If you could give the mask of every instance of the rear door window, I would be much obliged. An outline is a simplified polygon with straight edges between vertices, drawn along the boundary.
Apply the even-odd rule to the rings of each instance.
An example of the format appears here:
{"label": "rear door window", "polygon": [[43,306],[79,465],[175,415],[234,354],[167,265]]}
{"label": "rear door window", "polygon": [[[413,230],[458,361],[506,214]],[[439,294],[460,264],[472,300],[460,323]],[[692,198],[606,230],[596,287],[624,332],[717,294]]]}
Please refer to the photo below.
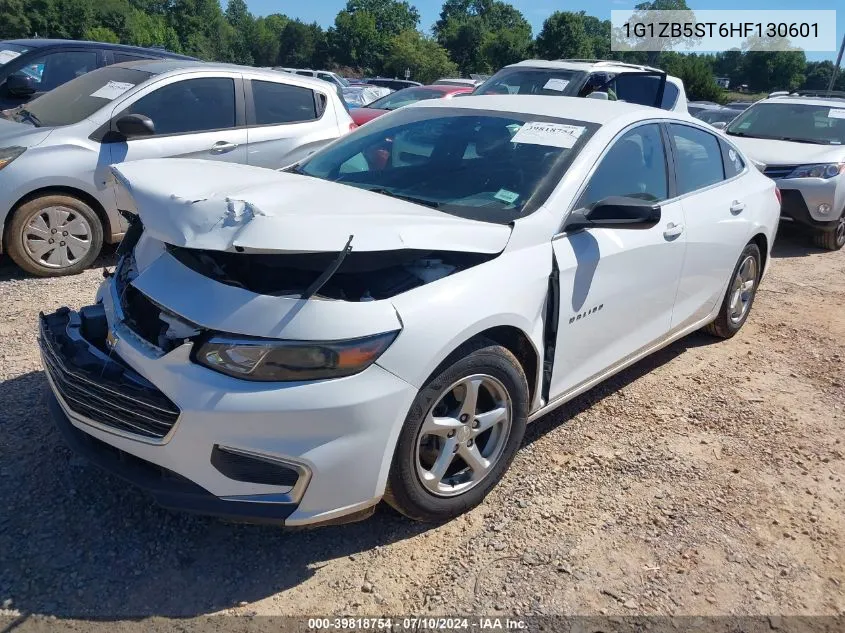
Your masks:
{"label": "rear door window", "polygon": [[669,126],[675,149],[675,168],[677,180],[678,194],[683,195],[709,186],[724,180],[725,172],[720,141],[715,135],[694,127],[676,124],[670,124]]}
{"label": "rear door window", "polygon": [[254,105],[254,125],[270,125],[310,121],[318,119],[317,104],[314,91],[310,89],[278,82],[251,80]]}

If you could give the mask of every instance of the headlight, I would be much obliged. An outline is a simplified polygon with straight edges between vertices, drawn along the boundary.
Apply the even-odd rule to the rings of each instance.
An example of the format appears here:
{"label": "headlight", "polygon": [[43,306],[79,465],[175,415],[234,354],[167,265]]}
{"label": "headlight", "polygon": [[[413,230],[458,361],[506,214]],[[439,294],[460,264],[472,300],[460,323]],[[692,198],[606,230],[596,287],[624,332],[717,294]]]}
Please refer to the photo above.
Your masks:
{"label": "headlight", "polygon": [[0,149],[0,169],[4,168],[24,152],[26,148],[18,146],[9,147]]}
{"label": "headlight", "polygon": [[218,372],[242,379],[256,381],[302,381],[335,378],[352,375],[361,372],[375,362],[396,338],[399,330],[362,338],[339,341],[320,342],[267,340],[263,339],[230,339],[215,337],[201,344],[195,353],[195,361]]}
{"label": "headlight", "polygon": [[845,169],[845,163],[830,163],[826,164],[815,164],[799,166],[790,173],[786,178],[820,178],[827,179],[835,177]]}

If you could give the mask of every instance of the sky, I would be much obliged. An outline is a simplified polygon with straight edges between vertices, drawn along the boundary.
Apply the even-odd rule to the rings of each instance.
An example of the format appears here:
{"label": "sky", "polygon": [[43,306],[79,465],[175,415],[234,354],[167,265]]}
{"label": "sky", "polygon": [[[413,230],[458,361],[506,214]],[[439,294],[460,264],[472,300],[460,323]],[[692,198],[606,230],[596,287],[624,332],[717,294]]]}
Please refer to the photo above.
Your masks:
{"label": "sky", "polygon": [[[582,10],[601,19],[610,19],[610,11],[614,9],[632,9],[640,0],[559,0],[508,0],[520,11],[531,24],[535,35],[539,32],[545,19],[556,10],[578,11]],[[306,2],[292,2],[288,0],[246,0],[251,12],[257,16],[280,13],[309,22],[316,22],[325,28],[332,25],[336,15],[346,4],[346,0],[310,0]],[[833,9],[836,0],[688,0],[688,5],[693,9],[709,9],[786,10]],[[409,0],[421,13],[420,29],[428,32],[439,16],[443,0]],[[837,13],[837,42],[841,42],[845,28],[845,4]],[[807,58],[811,60],[829,59],[835,60],[836,52],[821,53],[807,52]],[[220,0],[225,7],[226,0]]]}

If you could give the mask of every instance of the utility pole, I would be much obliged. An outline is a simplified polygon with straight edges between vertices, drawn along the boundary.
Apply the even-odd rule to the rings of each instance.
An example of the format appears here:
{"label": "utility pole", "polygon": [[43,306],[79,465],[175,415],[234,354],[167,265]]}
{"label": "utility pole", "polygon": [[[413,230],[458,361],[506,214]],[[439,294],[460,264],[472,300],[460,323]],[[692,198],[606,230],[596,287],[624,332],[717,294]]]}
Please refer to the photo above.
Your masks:
{"label": "utility pole", "polygon": [[832,72],[832,76],[828,88],[828,95],[833,91],[834,86],[840,67],[841,62],[843,57],[843,53],[845,53],[845,34],[843,34],[843,38],[842,43],[840,47],[835,65]]}

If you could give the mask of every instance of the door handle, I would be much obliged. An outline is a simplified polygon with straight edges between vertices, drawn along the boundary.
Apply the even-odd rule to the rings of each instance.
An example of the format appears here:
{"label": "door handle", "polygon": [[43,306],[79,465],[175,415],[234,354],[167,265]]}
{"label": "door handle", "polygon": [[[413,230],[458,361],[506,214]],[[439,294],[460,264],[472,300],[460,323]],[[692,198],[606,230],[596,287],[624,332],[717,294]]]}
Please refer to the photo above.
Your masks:
{"label": "door handle", "polygon": [[740,213],[745,209],[745,205],[742,201],[734,200],[731,204],[730,209],[731,213],[736,214]]}
{"label": "door handle", "polygon": [[211,153],[216,154],[220,154],[228,152],[233,150],[237,148],[239,144],[223,141],[219,141],[214,144],[211,149]]}
{"label": "door handle", "polygon": [[666,229],[663,234],[665,239],[670,240],[681,235],[684,229],[684,225],[682,224],[669,223],[666,227]]}

